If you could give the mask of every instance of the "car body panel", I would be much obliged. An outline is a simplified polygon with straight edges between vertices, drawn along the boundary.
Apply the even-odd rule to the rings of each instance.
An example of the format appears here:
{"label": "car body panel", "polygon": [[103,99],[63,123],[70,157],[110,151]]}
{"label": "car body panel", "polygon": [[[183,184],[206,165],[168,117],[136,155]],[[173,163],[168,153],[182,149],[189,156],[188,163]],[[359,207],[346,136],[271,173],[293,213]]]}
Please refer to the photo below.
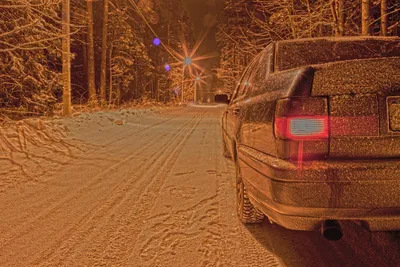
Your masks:
{"label": "car body panel", "polygon": [[[224,140],[241,169],[243,180],[252,203],[273,221],[289,229],[302,230],[317,230],[324,220],[358,220],[372,230],[400,230],[400,125],[400,39],[392,38],[322,38],[304,41],[286,41],[274,43],[268,47],[249,65],[234,93],[223,120],[223,132]],[[304,103],[318,99],[321,105],[313,109],[300,111],[304,114],[326,114],[329,118],[329,140],[313,140],[301,141],[276,138],[274,125],[277,114],[286,114],[284,109],[295,110],[295,102]],[[279,52],[287,51],[287,47],[307,49],[306,56],[312,56],[312,45],[318,46],[316,50],[327,51],[326,55],[306,59],[306,64],[296,62],[300,55],[298,51],[294,53],[292,62],[285,64],[281,60],[291,55],[279,56]],[[320,158],[302,158],[295,155],[319,150],[327,152]],[[364,45],[361,52],[371,46],[371,51],[356,55],[353,50]],[[333,53],[330,49],[347,48],[352,52],[340,50]],[[289,99],[288,105],[276,105],[285,99]]]}
{"label": "car body panel", "polygon": [[[328,219],[345,220],[358,220],[368,225],[372,230],[387,230],[386,225],[378,223],[381,216],[384,222],[389,218],[397,220],[397,224],[392,226],[391,230],[400,230],[400,196],[399,192],[400,184],[400,160],[382,161],[383,160],[351,162],[344,160],[330,161],[304,162],[300,169],[297,164],[265,155],[256,150],[240,145],[238,152],[239,161],[245,185],[248,189],[249,196],[255,206],[269,216],[273,213],[278,223],[290,229],[305,230],[317,230],[323,221]],[[279,218],[287,216],[298,217],[302,221],[301,228],[294,219],[293,223],[285,222],[284,218]]]}

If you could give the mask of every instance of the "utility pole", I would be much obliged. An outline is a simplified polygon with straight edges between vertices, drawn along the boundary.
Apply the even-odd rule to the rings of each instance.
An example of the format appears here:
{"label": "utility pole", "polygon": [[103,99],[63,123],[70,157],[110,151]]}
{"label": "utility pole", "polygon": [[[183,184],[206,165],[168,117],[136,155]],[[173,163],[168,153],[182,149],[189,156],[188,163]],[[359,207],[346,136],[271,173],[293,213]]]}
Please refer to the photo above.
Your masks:
{"label": "utility pole", "polygon": [[70,115],[72,111],[71,102],[71,68],[70,45],[70,0],[63,0],[62,3],[62,66],[63,88],[63,115],[66,116]]}
{"label": "utility pole", "polygon": [[185,65],[184,63],[182,71],[182,75],[181,90],[181,101],[183,104],[184,98],[184,79],[185,69]]}
{"label": "utility pole", "polygon": [[194,95],[194,101],[196,104],[197,94],[197,81],[195,82]]}
{"label": "utility pole", "polygon": [[198,101],[197,100],[197,85],[199,81],[200,83],[201,78],[202,77],[198,76],[195,78],[194,89],[194,102]]}

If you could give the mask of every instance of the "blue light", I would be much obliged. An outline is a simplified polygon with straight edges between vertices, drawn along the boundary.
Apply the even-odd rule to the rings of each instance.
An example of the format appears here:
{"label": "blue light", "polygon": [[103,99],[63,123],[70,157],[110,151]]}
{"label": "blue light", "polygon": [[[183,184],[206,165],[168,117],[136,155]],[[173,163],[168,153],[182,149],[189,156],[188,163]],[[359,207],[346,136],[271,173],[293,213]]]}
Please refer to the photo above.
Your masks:
{"label": "blue light", "polygon": [[159,46],[161,44],[161,40],[159,38],[155,38],[153,41],[153,43],[155,46]]}
{"label": "blue light", "polygon": [[190,65],[192,63],[192,59],[190,57],[186,57],[188,58],[185,58],[184,63],[186,65]]}
{"label": "blue light", "polygon": [[171,68],[169,64],[167,64],[165,65],[165,69],[168,73],[171,69]]}

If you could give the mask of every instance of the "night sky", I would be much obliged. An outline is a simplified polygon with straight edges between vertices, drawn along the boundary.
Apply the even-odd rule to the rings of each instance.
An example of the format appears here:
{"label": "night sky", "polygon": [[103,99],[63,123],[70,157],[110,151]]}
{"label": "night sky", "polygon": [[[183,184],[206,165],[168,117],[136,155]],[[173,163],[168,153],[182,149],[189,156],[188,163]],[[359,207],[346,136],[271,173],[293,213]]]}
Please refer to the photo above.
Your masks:
{"label": "night sky", "polygon": [[[201,35],[208,31],[209,32],[206,38],[198,50],[196,56],[208,54],[215,53],[219,54],[219,50],[217,46],[216,39],[216,28],[217,12],[222,8],[223,0],[186,0],[185,2],[189,15],[192,20],[193,25],[196,38],[200,38]],[[219,59],[217,56],[216,58],[205,60],[203,60],[198,64],[204,67],[210,72],[215,65],[219,63]],[[211,73],[207,73],[208,79],[207,83],[209,88],[204,88],[205,92],[211,90],[211,84],[212,80]]]}

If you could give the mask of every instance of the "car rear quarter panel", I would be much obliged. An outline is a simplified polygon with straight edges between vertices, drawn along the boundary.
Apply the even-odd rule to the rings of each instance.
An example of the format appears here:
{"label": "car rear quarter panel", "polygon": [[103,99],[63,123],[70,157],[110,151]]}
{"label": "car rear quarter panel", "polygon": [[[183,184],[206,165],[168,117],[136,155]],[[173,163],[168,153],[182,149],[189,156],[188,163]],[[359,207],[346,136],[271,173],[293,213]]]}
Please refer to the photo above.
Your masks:
{"label": "car rear quarter panel", "polygon": [[266,154],[272,156],[277,156],[276,141],[274,135],[274,125],[275,109],[277,100],[283,98],[291,96],[304,96],[310,94],[313,71],[310,67],[300,69],[282,72],[270,75],[264,81],[251,81],[251,89],[245,100],[238,103],[243,111],[241,124],[238,136],[238,145],[242,145],[253,148]]}

